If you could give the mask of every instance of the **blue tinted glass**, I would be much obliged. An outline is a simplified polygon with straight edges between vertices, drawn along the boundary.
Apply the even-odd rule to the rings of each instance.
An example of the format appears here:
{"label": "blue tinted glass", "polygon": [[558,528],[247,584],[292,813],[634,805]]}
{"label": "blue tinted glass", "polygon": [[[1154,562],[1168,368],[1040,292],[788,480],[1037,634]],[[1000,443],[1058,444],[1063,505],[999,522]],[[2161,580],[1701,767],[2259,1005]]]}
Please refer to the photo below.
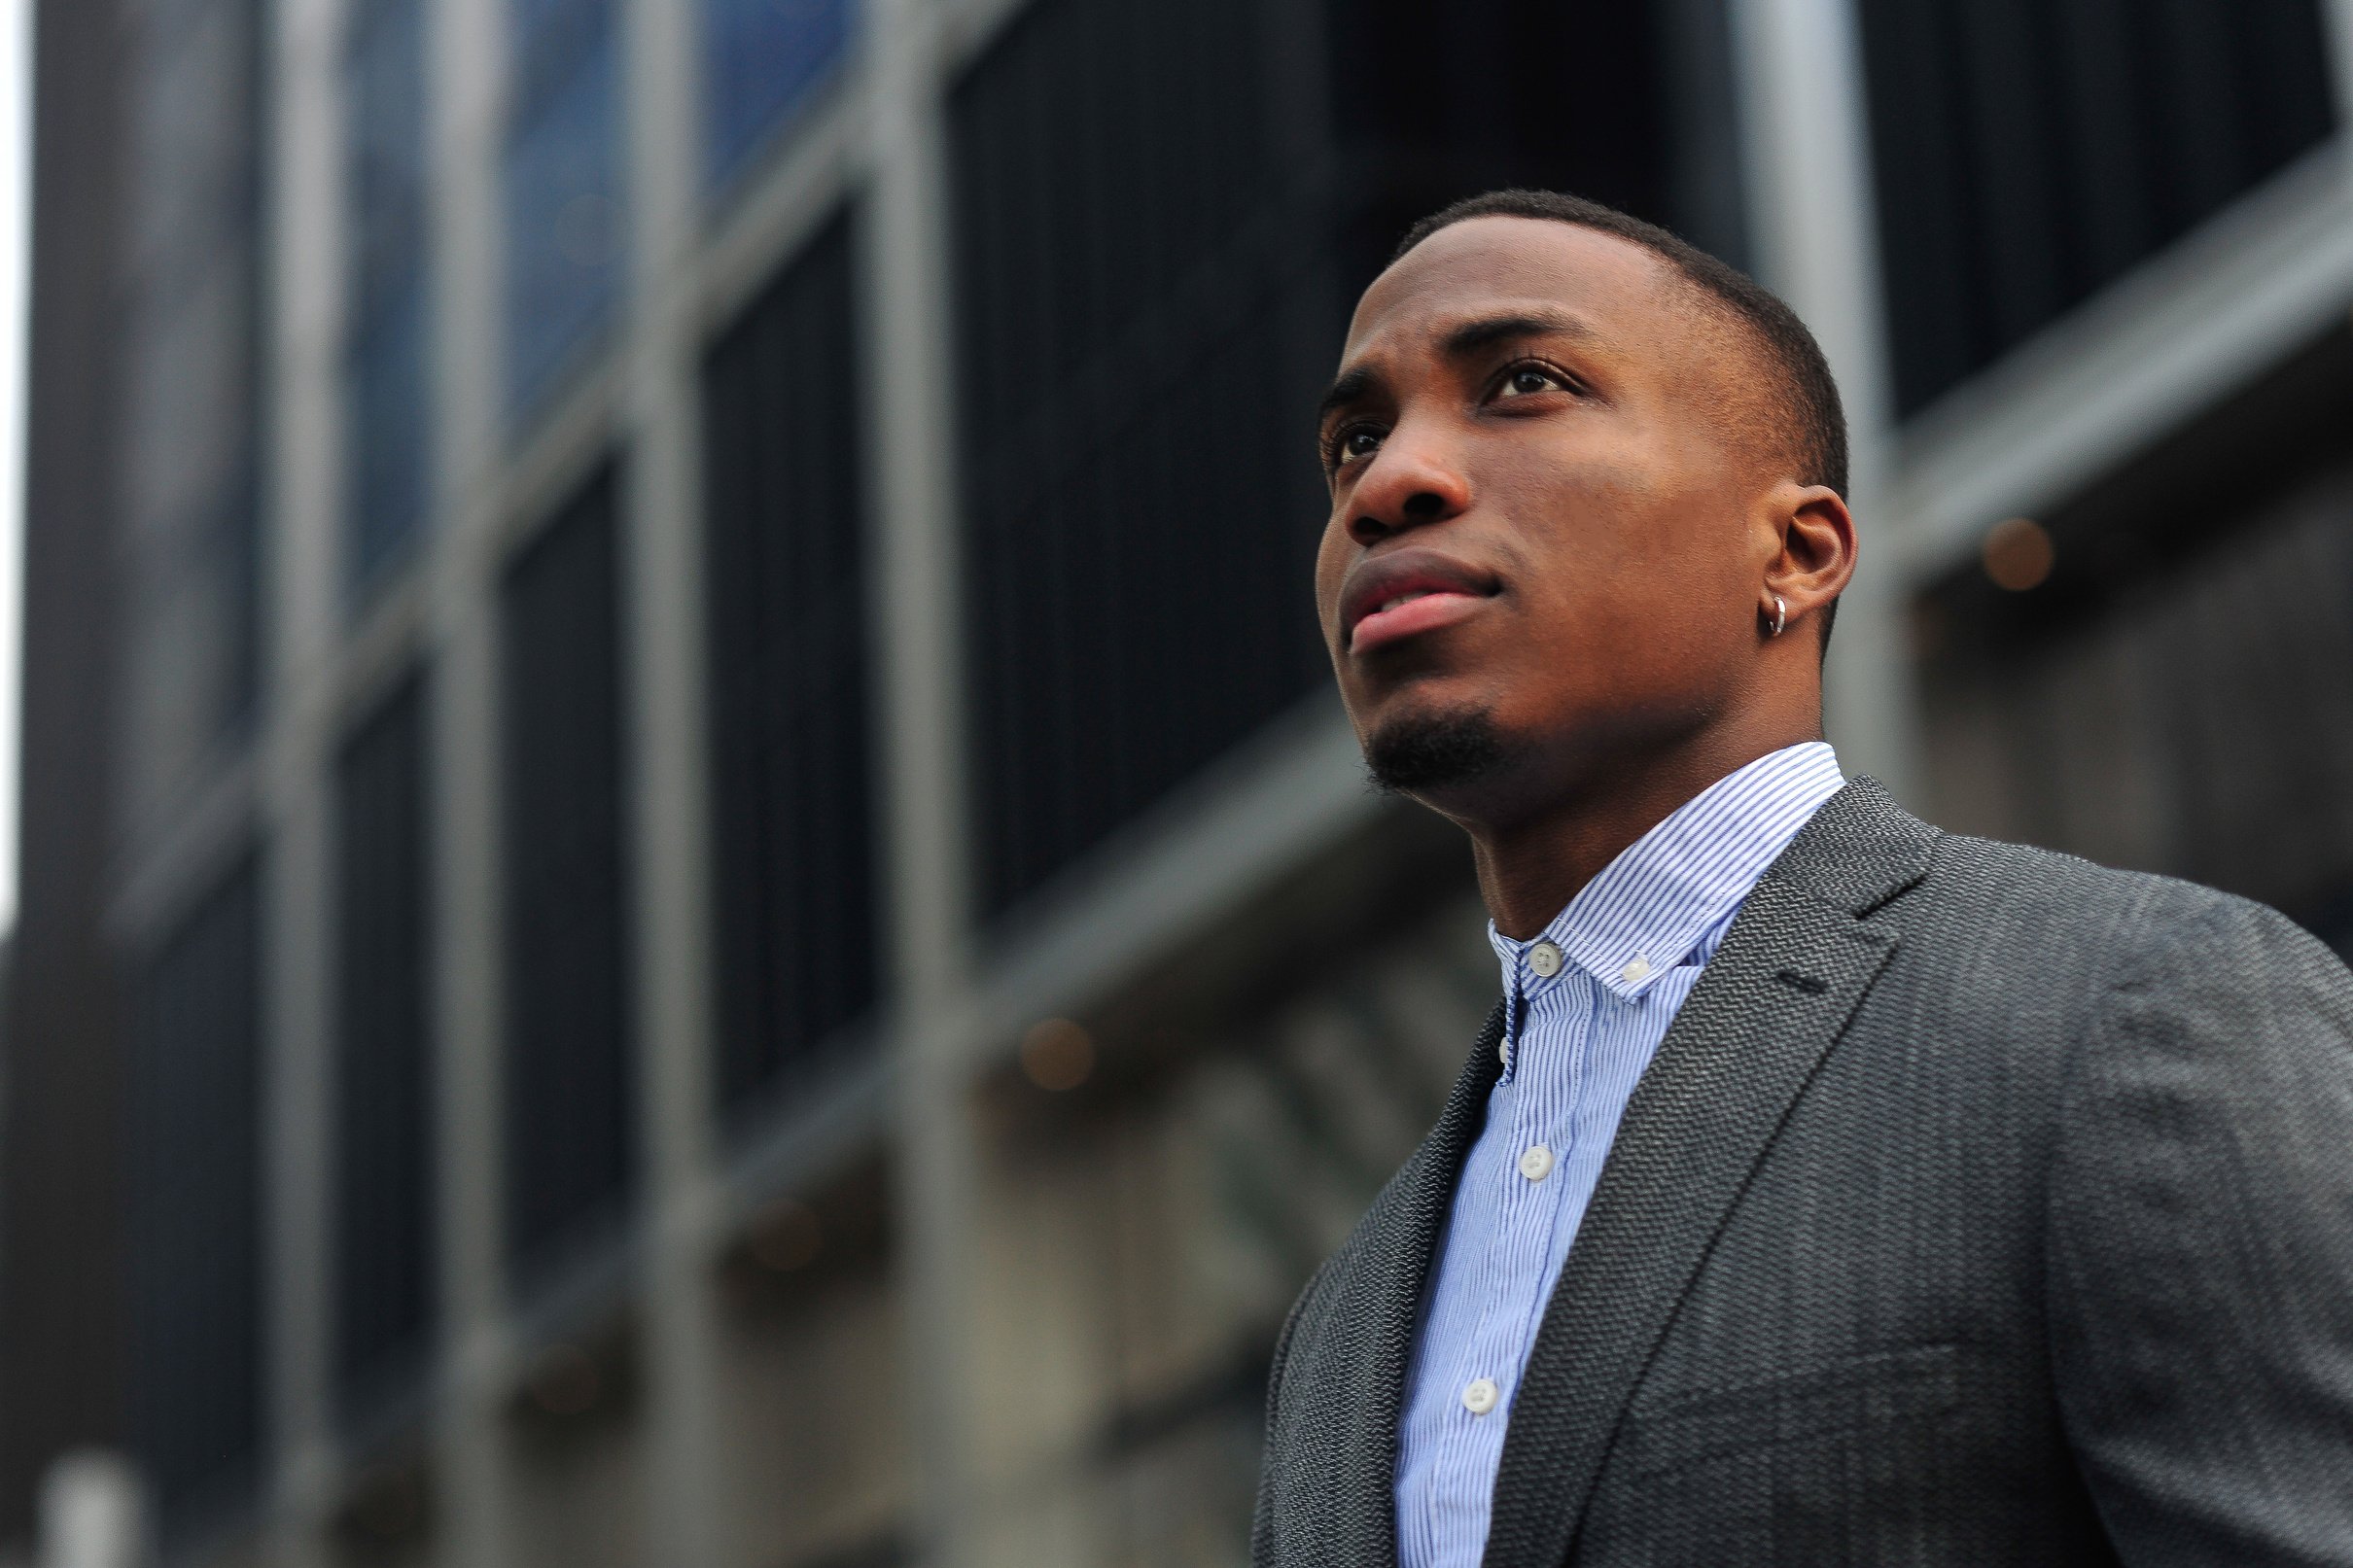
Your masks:
{"label": "blue tinted glass", "polygon": [[517,410],[527,407],[602,326],[621,277],[624,220],[620,172],[616,53],[609,11],[603,4],[559,8],[553,0],[521,0],[517,21],[540,17],[538,37],[552,41],[553,55],[518,61],[518,109],[506,150],[507,288],[509,401]]}
{"label": "blue tinted glass", "polygon": [[428,436],[426,237],[424,184],[425,86],[421,0],[373,0],[358,16],[351,58],[351,184],[354,237],[349,336],[347,580],[355,589],[369,582],[402,551],[423,513]]}
{"label": "blue tinted glass", "polygon": [[540,67],[553,65],[561,74],[569,58],[578,54],[581,41],[590,34],[611,30],[615,0],[508,0],[511,30],[510,47],[519,79],[529,83]]}
{"label": "blue tinted glass", "polygon": [[426,458],[429,440],[425,293],[420,277],[402,293],[384,300],[355,341],[350,373],[351,456],[350,540],[346,561],[353,585],[365,585],[401,554],[425,510]]}
{"label": "blue tinted glass", "polygon": [[852,21],[852,0],[704,0],[707,168],[714,182],[726,178],[827,79],[845,52]]}

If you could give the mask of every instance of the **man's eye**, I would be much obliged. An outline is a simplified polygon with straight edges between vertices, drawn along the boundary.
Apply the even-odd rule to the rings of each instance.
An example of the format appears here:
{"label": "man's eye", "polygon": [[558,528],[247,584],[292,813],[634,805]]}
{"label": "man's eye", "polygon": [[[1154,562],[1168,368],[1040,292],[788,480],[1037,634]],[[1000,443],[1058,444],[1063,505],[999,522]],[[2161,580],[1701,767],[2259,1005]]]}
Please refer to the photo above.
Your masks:
{"label": "man's eye", "polygon": [[1545,392],[1566,390],[1565,380],[1555,372],[1533,366],[1516,367],[1507,374],[1501,392],[1506,397],[1530,396]]}
{"label": "man's eye", "polygon": [[1340,433],[1333,444],[1332,450],[1334,463],[1342,463],[1372,455],[1378,448],[1382,434],[1378,430],[1357,425]]}

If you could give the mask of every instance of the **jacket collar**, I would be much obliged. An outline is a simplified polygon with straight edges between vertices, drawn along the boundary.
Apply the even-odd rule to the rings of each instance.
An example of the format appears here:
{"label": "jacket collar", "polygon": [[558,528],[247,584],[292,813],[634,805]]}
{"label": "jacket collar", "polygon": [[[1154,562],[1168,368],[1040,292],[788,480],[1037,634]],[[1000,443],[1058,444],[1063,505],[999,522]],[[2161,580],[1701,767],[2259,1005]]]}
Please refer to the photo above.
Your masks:
{"label": "jacket collar", "polygon": [[1713,1239],[1792,1105],[1896,949],[1895,930],[1867,918],[1927,875],[1938,833],[1901,809],[1874,780],[1857,779],[1825,805],[1761,879],[1667,1034],[1628,1106],[1589,1208],[1539,1328],[1506,1433],[1485,1562],[1497,1568],[1555,1568],[1566,1558],[1622,1414]]}

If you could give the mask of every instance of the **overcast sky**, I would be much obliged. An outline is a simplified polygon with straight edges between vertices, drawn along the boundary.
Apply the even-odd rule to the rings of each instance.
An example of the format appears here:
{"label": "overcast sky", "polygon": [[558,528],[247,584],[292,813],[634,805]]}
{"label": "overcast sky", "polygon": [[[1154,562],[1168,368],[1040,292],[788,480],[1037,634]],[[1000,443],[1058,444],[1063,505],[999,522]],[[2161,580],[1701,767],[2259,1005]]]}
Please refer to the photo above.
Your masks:
{"label": "overcast sky", "polygon": [[28,0],[0,0],[0,930],[13,926],[17,904],[23,398],[28,219],[26,209],[29,180]]}

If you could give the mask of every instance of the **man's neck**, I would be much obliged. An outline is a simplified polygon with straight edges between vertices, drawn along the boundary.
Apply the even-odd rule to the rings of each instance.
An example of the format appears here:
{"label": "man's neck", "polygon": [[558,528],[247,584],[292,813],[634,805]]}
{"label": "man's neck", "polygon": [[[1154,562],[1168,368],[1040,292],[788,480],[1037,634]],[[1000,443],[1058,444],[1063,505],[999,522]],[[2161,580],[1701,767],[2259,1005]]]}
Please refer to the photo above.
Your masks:
{"label": "man's neck", "polygon": [[1641,836],[1712,784],[1750,762],[1788,746],[1820,739],[1818,726],[1811,732],[1750,738],[1726,744],[1678,747],[1666,753],[1638,759],[1620,759],[1590,774],[1588,783],[1555,797],[1543,809],[1514,817],[1506,826],[1463,823],[1471,837],[1481,893],[1498,932],[1517,941],[1537,936],[1588,883]]}

